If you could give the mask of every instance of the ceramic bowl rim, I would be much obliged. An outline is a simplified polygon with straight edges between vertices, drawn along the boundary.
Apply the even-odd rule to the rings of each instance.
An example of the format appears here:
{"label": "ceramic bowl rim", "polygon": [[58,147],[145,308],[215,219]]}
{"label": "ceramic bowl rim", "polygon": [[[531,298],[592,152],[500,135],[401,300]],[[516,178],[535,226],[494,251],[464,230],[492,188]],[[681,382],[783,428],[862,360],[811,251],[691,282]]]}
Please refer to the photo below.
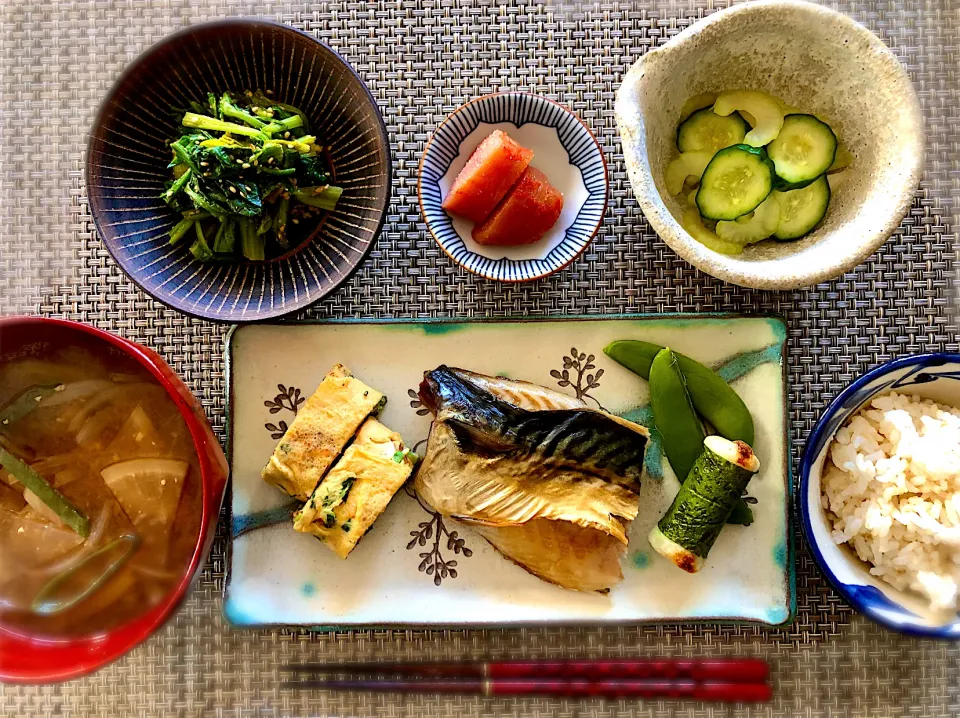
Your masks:
{"label": "ceramic bowl rim", "polygon": [[[598,233],[604,223],[609,205],[609,171],[603,148],[596,135],[585,121],[572,110],[559,102],[534,92],[505,90],[491,93],[474,98],[457,108],[444,119],[431,134],[425,145],[417,170],[417,188],[418,200],[421,216],[435,242],[452,262],[471,273],[489,280],[512,284],[518,284],[535,281],[552,275],[568,267],[584,253]],[[468,267],[454,257],[439,239],[425,209],[422,190],[424,165],[431,147],[443,127],[459,113],[474,104],[503,96],[528,96],[555,105],[582,125],[597,148],[603,173],[603,203],[597,224],[583,242],[583,246],[569,259],[557,267],[536,275],[514,279],[510,278],[497,278]]]}
{"label": "ceramic bowl rim", "polygon": [[35,685],[55,683],[88,675],[119,659],[161,629],[177,611],[200,576],[212,545],[229,475],[229,466],[199,401],[159,354],[141,344],[83,322],[42,316],[10,315],[0,318],[0,330],[6,327],[14,329],[32,326],[39,334],[49,329],[88,338],[116,350],[148,371],[176,406],[189,430],[200,470],[201,496],[201,522],[189,562],[183,569],[177,582],[157,605],[110,629],[97,633],[72,636],[52,636],[0,625],[0,642],[10,641],[29,651],[33,647],[71,654],[54,666],[42,670],[31,668],[20,670],[15,666],[0,666],[0,683]]}
{"label": "ceramic bowl rim", "polygon": [[[386,221],[393,195],[393,160],[387,128],[375,96],[356,70],[337,50],[313,35],[287,24],[259,17],[229,17],[184,26],[145,48],[125,66],[102,99],[94,116],[85,150],[84,179],[90,212],[101,245],[105,247],[114,263],[128,280],[144,293],[162,305],[187,316],[220,324],[242,324],[284,317],[325,300],[350,281],[365,263],[377,242]],[[308,39],[329,53],[356,81],[369,101],[376,121],[377,132],[376,143],[384,152],[386,196],[372,238],[353,266],[321,296],[308,300],[301,299],[279,310],[263,310],[249,317],[222,316],[219,312],[209,315],[179,307],[146,288],[139,277],[128,271],[118,258],[111,241],[106,241],[100,216],[101,208],[95,204],[89,190],[95,165],[93,147],[99,136],[108,108],[122,87],[157,50],[177,43],[198,31],[219,29],[234,26],[265,27],[296,34]],[[311,238],[280,261],[287,263],[309,243]]]}
{"label": "ceramic bowl rim", "polygon": [[[659,61],[667,51],[697,40],[703,32],[718,25],[725,25],[743,14],[748,15],[773,8],[780,8],[793,14],[786,22],[793,22],[798,15],[805,14],[825,22],[841,25],[860,37],[899,75],[904,87],[902,98],[908,106],[909,118],[917,129],[911,138],[916,159],[902,177],[893,210],[888,216],[891,227],[890,231],[878,227],[861,234],[870,236],[869,240],[859,244],[856,252],[843,254],[840,260],[805,262],[795,270],[792,263],[771,276],[771,262],[761,259],[730,267],[725,266],[723,255],[708,249],[689,235],[667,207],[654,181],[646,146],[647,124],[644,120],[646,113],[632,97],[630,101],[641,121],[634,155],[640,187],[634,186],[634,195],[646,219],[658,237],[683,259],[704,273],[736,285],[762,290],[785,291],[812,286],[818,283],[838,278],[873,255],[896,231],[910,211],[922,177],[925,143],[923,114],[915,88],[904,66],[890,48],[871,30],[848,16],[825,6],[799,0],[756,0],[722,9],[697,21],[672,38],[664,45],[642,55],[623,77],[616,105],[620,104],[621,92],[628,82],[634,88],[646,74],[649,63]],[[848,220],[833,231],[838,231],[848,224]]]}
{"label": "ceramic bowl rim", "polygon": [[[800,464],[799,498],[798,503],[803,533],[807,544],[820,570],[837,593],[856,611],[889,630],[909,636],[960,640],[960,634],[952,627],[960,625],[960,614],[952,624],[928,627],[896,624],[868,607],[848,589],[848,585],[869,585],[865,584],[848,584],[839,580],[827,561],[814,535],[809,498],[809,492],[815,464],[820,452],[813,456],[813,449],[825,436],[828,422],[838,413],[842,412],[845,402],[861,389],[876,379],[903,368],[938,361],[960,365],[960,353],[934,352],[911,355],[891,360],[869,370],[854,380],[834,398],[823,411],[808,439]],[[823,447],[828,448],[827,442],[834,437],[829,436]],[[902,608],[898,602],[886,597],[893,603]],[[818,475],[816,480],[818,484],[822,477]],[[862,567],[857,568],[861,571],[867,571]],[[869,396],[877,396],[877,391]]]}

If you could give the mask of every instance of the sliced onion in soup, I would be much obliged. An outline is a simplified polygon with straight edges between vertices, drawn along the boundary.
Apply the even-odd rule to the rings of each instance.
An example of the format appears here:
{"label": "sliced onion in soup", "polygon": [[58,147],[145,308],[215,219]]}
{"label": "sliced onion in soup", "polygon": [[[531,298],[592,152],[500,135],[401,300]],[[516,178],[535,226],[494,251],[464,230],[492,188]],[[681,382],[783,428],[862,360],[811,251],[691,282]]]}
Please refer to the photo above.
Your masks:
{"label": "sliced onion in soup", "polygon": [[83,457],[74,452],[62,453],[42,458],[30,463],[30,467],[39,474],[43,476],[53,476],[63,470],[70,468],[74,468],[82,464]]}
{"label": "sliced onion in soup", "polygon": [[31,490],[25,488],[23,495],[26,502],[35,512],[39,516],[45,520],[59,527],[65,526],[58,515]]}
{"label": "sliced onion in soup", "polygon": [[22,492],[16,490],[8,486],[6,483],[0,482],[0,508],[4,508],[13,511],[19,511],[24,507],[25,503]]}
{"label": "sliced onion in soup", "polygon": [[64,405],[73,401],[94,396],[115,386],[110,382],[102,379],[89,379],[59,385],[53,394],[43,399],[41,405],[46,408]]}
{"label": "sliced onion in soup", "polygon": [[59,471],[55,474],[53,483],[58,489],[62,488],[83,478],[86,467],[76,466]]}
{"label": "sliced onion in soup", "polygon": [[155,398],[166,397],[166,393],[162,387],[156,384],[142,382],[140,383],[118,384],[111,384],[102,392],[93,396],[71,420],[68,431],[78,432],[86,420],[101,409],[111,404],[119,404],[126,401],[134,401],[151,400]]}
{"label": "sliced onion in soup", "polygon": [[[36,453],[32,448],[16,441],[4,433],[0,433],[0,447],[15,456],[19,457],[28,463],[34,460]],[[15,483],[16,480],[14,476],[14,482],[7,481],[7,483]]]}

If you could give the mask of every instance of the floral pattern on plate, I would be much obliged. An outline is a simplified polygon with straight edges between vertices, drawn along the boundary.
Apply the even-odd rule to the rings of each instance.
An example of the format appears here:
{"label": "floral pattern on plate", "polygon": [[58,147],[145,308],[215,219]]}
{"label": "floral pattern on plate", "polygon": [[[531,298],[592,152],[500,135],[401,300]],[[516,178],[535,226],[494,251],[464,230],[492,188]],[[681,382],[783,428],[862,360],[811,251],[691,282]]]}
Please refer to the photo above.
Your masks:
{"label": "floral pattern on plate", "polygon": [[[367,625],[504,625],[538,623],[730,620],[781,625],[794,613],[793,561],[788,516],[789,476],[784,402],[783,345],[786,332],[781,320],[764,317],[708,316],[662,318],[629,317],[534,320],[393,322],[360,320],[309,324],[259,325],[235,329],[227,344],[231,389],[232,537],[225,607],[227,618],[237,625],[300,625],[340,627]],[[601,353],[610,340],[636,338],[670,346],[710,364],[742,394],[757,423],[756,451],[765,459],[763,472],[749,487],[757,518],[754,526],[726,528],[702,574],[688,576],[660,558],[647,546],[646,534],[669,504],[678,485],[654,433],[648,449],[640,513],[630,529],[630,545],[623,562],[625,579],[608,597],[569,591],[542,582],[503,558],[477,535],[434,512],[408,485],[394,499],[350,557],[343,562],[311,537],[293,532],[289,518],[298,505],[260,480],[259,473],[287,424],[333,363],[342,362],[361,379],[392,397],[380,418],[412,447],[422,447],[432,419],[415,392],[424,371],[443,363],[489,374],[541,383],[648,426],[651,420],[646,383]],[[381,347],[389,345],[391,362],[382,361]]]}

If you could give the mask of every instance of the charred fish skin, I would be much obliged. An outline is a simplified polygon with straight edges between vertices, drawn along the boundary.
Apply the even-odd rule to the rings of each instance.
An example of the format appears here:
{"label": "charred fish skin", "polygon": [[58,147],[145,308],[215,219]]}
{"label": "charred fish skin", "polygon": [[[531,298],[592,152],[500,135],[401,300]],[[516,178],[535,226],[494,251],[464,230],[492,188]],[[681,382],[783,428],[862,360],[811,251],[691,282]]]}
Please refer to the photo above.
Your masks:
{"label": "charred fish skin", "polygon": [[544,387],[442,366],[425,374],[420,389],[421,402],[435,415],[422,464],[414,480],[419,497],[442,514],[479,533],[505,557],[542,579],[573,590],[606,592],[624,578],[619,562],[628,544],[627,526],[639,513],[639,490],[648,433],[643,427],[610,414],[586,407],[582,401]]}
{"label": "charred fish skin", "polygon": [[457,420],[463,423],[469,423],[491,430],[510,422],[522,410],[498,399],[489,392],[468,379],[462,377],[444,364],[434,370],[426,373],[419,389],[420,401],[440,420]]}
{"label": "charred fish skin", "polygon": [[584,401],[541,385],[519,380],[508,379],[504,377],[489,376],[458,368],[449,368],[454,375],[471,382],[481,389],[510,404],[529,411],[540,411],[588,408]]}
{"label": "charred fish skin", "polygon": [[468,373],[442,366],[426,374],[420,389],[421,400],[436,416],[438,421],[444,421],[451,427],[462,445],[480,453],[525,453],[541,459],[608,475],[611,480],[634,491],[639,491],[647,437],[600,412],[584,409],[568,409],[545,411],[528,411],[509,404],[478,385]]}

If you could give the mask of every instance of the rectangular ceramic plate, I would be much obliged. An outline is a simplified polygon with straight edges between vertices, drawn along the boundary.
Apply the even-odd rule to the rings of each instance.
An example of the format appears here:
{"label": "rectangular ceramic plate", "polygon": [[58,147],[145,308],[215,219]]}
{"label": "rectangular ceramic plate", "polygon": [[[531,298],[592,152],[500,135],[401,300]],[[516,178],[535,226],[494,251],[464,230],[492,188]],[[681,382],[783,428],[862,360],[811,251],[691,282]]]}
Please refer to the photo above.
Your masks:
{"label": "rectangular ceramic plate", "polygon": [[[251,325],[233,330],[227,341],[230,395],[230,457],[232,468],[232,543],[225,601],[226,618],[239,626],[482,626],[486,625],[667,622],[717,620],[783,625],[795,611],[793,555],[788,524],[790,483],[785,412],[784,325],[778,318],[701,315],[480,321],[347,321],[309,324]],[[755,449],[764,467],[748,486],[757,520],[749,527],[726,527],[699,575],[686,574],[652,551],[646,539],[679,487],[656,442],[650,442],[638,516],[629,529],[630,545],[622,563],[625,579],[607,595],[572,592],[541,581],[504,558],[468,528],[453,525],[418,502],[410,489],[401,490],[347,560],[340,560],[317,539],[292,530],[287,497],[261,480],[259,473],[295,412],[335,362],[390,397],[381,419],[412,446],[427,436],[431,417],[415,398],[424,371],[442,364],[534,382],[572,394],[646,425],[651,424],[647,383],[606,357],[602,348],[615,339],[640,339],[667,345],[718,369],[746,402],[756,423]]]}

